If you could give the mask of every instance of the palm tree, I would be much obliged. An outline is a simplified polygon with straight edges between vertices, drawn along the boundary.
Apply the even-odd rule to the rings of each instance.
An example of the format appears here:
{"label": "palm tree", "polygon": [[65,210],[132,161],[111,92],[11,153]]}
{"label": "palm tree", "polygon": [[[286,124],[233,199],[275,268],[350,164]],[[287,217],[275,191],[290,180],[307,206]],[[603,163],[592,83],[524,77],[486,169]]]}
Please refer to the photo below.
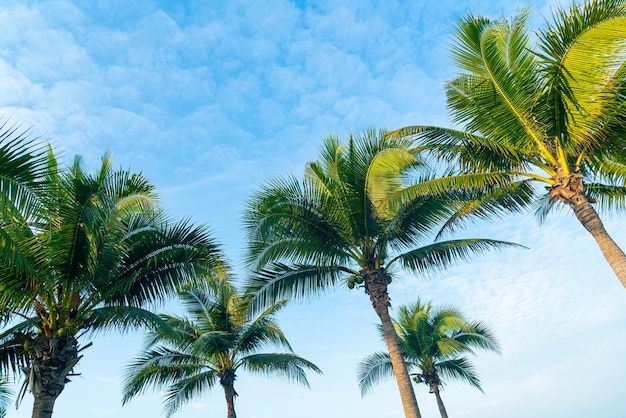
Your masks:
{"label": "palm tree", "polygon": [[479,173],[492,173],[491,185],[498,184],[543,184],[545,188],[534,188],[536,213],[542,221],[553,208],[569,207],[580,222],[591,234],[620,281],[626,288],[626,256],[608,234],[592,203],[604,210],[626,208],[626,149],[623,145],[626,135],[626,0],[588,0],[567,9],[557,8],[553,14],[553,22],[533,36],[526,27],[528,11],[522,10],[510,20],[496,20],[470,15],[459,21],[453,55],[461,74],[446,85],[447,101],[454,122],[463,126],[463,130],[424,126],[401,128],[400,134],[415,138],[418,144],[431,151],[437,158],[453,162],[464,171]]}
{"label": "palm tree", "polygon": [[472,254],[512,244],[486,239],[465,239],[430,242],[434,234],[454,215],[458,206],[453,193],[426,194],[416,192],[437,181],[422,172],[419,182],[409,185],[406,180],[416,170],[424,168],[413,154],[410,141],[395,137],[386,138],[386,132],[369,130],[364,136],[351,136],[346,146],[333,136],[327,138],[321,150],[321,161],[308,163],[303,182],[291,177],[272,181],[250,199],[244,216],[249,245],[249,262],[259,273],[250,281],[249,286],[260,306],[285,297],[303,298],[341,283],[353,289],[359,283],[369,297],[380,320],[398,384],[406,417],[419,417],[419,411],[389,313],[390,300],[388,290],[396,266],[423,276],[444,269],[455,261],[466,259]]}
{"label": "palm tree", "polygon": [[162,322],[158,316],[147,310],[153,303],[161,300],[187,282],[202,282],[214,275],[221,265],[221,253],[206,228],[195,226],[186,221],[176,222],[167,219],[159,209],[153,187],[143,176],[124,170],[113,170],[111,158],[105,155],[99,171],[93,175],[84,172],[78,156],[69,170],[60,170],[51,150],[47,158],[47,167],[32,205],[23,211],[13,210],[10,222],[5,218],[1,231],[14,246],[11,259],[3,257],[0,264],[0,309],[12,320],[9,328],[0,333],[0,364],[5,371],[24,372],[25,380],[21,396],[28,389],[34,396],[33,417],[50,417],[56,400],[71,377],[84,349],[91,344],[80,344],[86,334]]}
{"label": "palm tree", "polygon": [[[254,316],[249,303],[239,295],[233,287],[225,284],[215,293],[195,289],[184,292],[181,296],[189,315],[189,319],[172,316],[162,316],[169,329],[157,329],[150,335],[148,348],[127,368],[123,390],[125,403],[148,388],[158,389],[167,388],[165,403],[165,414],[168,418],[185,403],[190,401],[203,391],[211,389],[218,381],[224,390],[227,406],[227,418],[236,418],[234,403],[237,394],[234,385],[239,370],[266,375],[276,375],[307,386],[306,370],[321,372],[314,364],[293,354],[290,345],[275,321],[275,315],[284,305],[284,301],[273,304],[259,315]],[[287,349],[287,353],[264,352],[264,347],[269,344]]]}
{"label": "palm tree", "polygon": [[[429,386],[430,392],[435,395],[442,418],[447,418],[448,416],[440,394],[440,388],[444,383],[441,377],[465,381],[482,391],[480,382],[472,364],[463,354],[475,354],[474,349],[483,349],[499,352],[498,345],[489,329],[479,322],[470,322],[455,308],[432,308],[431,303],[423,304],[419,301],[411,305],[400,307],[397,321],[395,325],[398,333],[403,355],[409,371],[418,371],[413,374],[415,383],[424,383]],[[378,383],[393,376],[393,368],[388,353],[378,352],[368,356],[359,364],[357,374],[362,395],[366,394]]]}

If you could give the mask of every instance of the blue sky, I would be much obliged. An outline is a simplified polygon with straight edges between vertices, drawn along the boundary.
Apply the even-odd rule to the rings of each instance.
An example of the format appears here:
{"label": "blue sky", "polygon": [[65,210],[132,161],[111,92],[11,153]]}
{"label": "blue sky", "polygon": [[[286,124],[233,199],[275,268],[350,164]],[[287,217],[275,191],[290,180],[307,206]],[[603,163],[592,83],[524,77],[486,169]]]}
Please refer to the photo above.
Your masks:
{"label": "blue sky", "polygon": [[[306,162],[315,159],[322,139],[331,132],[341,137],[374,126],[392,129],[414,124],[448,125],[443,84],[455,74],[447,53],[455,20],[469,11],[494,17],[509,16],[522,5],[532,6],[531,27],[540,27],[555,1],[464,1],[226,1],[5,1],[0,6],[0,113],[53,143],[67,159],[79,153],[91,167],[109,150],[118,164],[142,172],[158,186],[164,206],[174,215],[209,224],[240,274],[243,239],[240,216],[246,198],[265,180],[277,175],[301,175]],[[429,279],[406,277],[393,283],[390,292],[394,306],[420,298],[454,306],[492,326],[503,348],[502,355],[482,354],[475,359],[486,394],[460,383],[449,383],[442,395],[451,416],[486,418],[548,416],[622,418],[623,414],[623,374],[626,370],[626,294],[589,236],[569,213],[550,217],[541,229],[530,215],[513,216],[491,224],[477,223],[457,235],[512,240],[528,246],[529,250],[510,250],[486,256]],[[322,416],[403,417],[394,382],[382,385],[361,400],[355,378],[356,363],[365,355],[383,348],[373,325],[377,320],[366,295],[341,288],[305,304],[290,304],[279,319],[296,352],[321,367],[325,375],[311,377],[311,390],[243,374],[238,377],[238,415],[251,418],[310,418]],[[158,394],[138,398],[122,409],[119,378],[123,367],[142,347],[141,334],[97,336],[76,370],[83,374],[70,383],[57,401],[55,417],[160,417],[161,400]],[[182,418],[225,416],[224,396],[218,388],[175,415]],[[438,417],[435,401],[424,386],[416,389],[423,417]],[[608,231],[625,247],[626,220],[613,216],[605,221]],[[9,412],[9,417],[30,417],[32,399],[29,394],[19,410]]]}

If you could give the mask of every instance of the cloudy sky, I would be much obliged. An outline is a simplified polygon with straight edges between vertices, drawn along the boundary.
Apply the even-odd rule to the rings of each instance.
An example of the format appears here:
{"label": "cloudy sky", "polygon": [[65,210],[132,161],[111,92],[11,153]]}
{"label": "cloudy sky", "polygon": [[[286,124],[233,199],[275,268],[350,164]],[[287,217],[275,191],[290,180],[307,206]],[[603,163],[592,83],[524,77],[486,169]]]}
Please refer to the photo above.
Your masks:
{"label": "cloudy sky", "polygon": [[[94,168],[104,152],[111,152],[118,165],[142,172],[157,185],[164,205],[174,215],[210,225],[240,275],[243,240],[240,215],[245,200],[258,185],[274,175],[301,174],[306,162],[315,159],[320,141],[330,133],[343,137],[370,127],[396,128],[414,124],[448,125],[443,84],[455,74],[448,53],[454,21],[469,12],[496,17],[511,15],[524,4],[532,7],[531,27],[540,27],[556,1],[400,1],[396,0],[290,1],[58,0],[44,1],[4,0],[0,6],[0,112],[5,120],[32,128],[32,134],[50,140],[67,160],[79,153]],[[452,381],[441,394],[451,416],[489,418],[542,416],[623,418],[623,379],[626,363],[626,292],[607,266],[591,238],[567,211],[550,217],[541,229],[531,215],[512,216],[492,224],[474,224],[457,236],[509,239],[530,247],[526,250],[511,250],[485,256],[430,279],[406,277],[390,286],[394,307],[418,299],[457,306],[471,318],[486,321],[500,339],[502,355],[480,354],[475,360],[486,394]],[[385,383],[361,400],[355,378],[356,363],[367,354],[383,348],[373,325],[377,319],[366,296],[360,292],[340,288],[306,304],[291,304],[279,319],[296,352],[317,364],[325,374],[310,377],[311,390],[243,374],[237,380],[239,416],[248,418],[403,417],[394,382]],[[142,347],[142,335],[97,337],[76,370],[83,374],[68,384],[54,408],[56,417],[160,417],[160,394],[143,396],[121,408],[120,376],[124,366]],[[178,418],[225,416],[224,396],[218,387],[177,414]],[[424,418],[438,416],[434,398],[424,386],[415,389]],[[626,220],[614,217],[606,219],[607,229],[622,246],[626,246]],[[19,411],[11,410],[8,417],[30,417],[32,398],[28,393]]]}

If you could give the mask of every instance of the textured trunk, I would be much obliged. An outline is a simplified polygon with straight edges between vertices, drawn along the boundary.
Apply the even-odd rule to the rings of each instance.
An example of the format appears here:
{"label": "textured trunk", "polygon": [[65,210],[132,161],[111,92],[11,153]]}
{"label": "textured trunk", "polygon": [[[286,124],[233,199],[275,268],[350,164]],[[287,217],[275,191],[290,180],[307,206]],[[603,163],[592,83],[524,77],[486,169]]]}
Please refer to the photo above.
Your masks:
{"label": "textured trunk", "polygon": [[600,248],[605,258],[624,287],[626,287],[626,256],[621,249],[608,234],[600,218],[586,197],[580,195],[569,200],[569,204],[577,218],[581,223],[591,234]]}
{"label": "textured trunk", "polygon": [[48,418],[52,416],[54,404],[58,395],[56,396],[40,393],[42,394],[35,395],[34,399],[34,403],[32,415],[32,418]]}
{"label": "textured trunk", "polygon": [[572,172],[568,174],[563,174],[563,170],[559,169],[559,174],[553,178],[555,184],[550,187],[550,198],[554,200],[559,200],[569,205],[577,218],[581,223],[591,234],[596,241],[602,252],[605,258],[624,287],[626,287],[626,255],[607,233],[601,220],[594,208],[593,208],[585,194],[583,179],[582,175],[578,172],[577,168],[573,168]]}
{"label": "textured trunk", "polygon": [[370,271],[364,270],[360,272],[365,282],[365,288],[370,297],[373,306],[381,321],[383,333],[390,357],[399,390],[404,412],[406,418],[421,418],[415,395],[413,390],[412,383],[402,353],[394,326],[389,313],[390,300],[387,290],[388,279],[383,269]]}
{"label": "textured trunk", "polygon": [[225,397],[227,405],[227,418],[236,418],[236,415],[234,406],[235,398],[238,395],[234,389],[235,374],[231,371],[226,371],[220,378],[220,383],[224,389]]}
{"label": "textured trunk", "polygon": [[52,338],[40,335],[31,340],[30,354],[31,358],[31,364],[27,371],[27,377],[29,388],[34,397],[34,402],[32,418],[48,418],[52,416],[54,403],[63,390],[72,369],[80,359],[78,355],[77,342],[72,336],[66,338],[56,337]]}
{"label": "textured trunk", "polygon": [[431,389],[434,394],[436,398],[438,407],[442,418],[448,418],[447,412],[441,398],[438,385],[431,385]]}

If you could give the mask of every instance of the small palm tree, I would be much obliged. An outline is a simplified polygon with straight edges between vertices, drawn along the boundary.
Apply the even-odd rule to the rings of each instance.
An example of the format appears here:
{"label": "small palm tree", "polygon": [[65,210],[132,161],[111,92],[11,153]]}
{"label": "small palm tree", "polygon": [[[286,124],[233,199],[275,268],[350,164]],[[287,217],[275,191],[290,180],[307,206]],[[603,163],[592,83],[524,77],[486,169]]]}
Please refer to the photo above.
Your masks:
{"label": "small palm tree", "polygon": [[[416,145],[431,151],[436,158],[450,161],[467,172],[492,174],[484,178],[487,186],[506,185],[510,193],[509,208],[533,203],[541,220],[554,209],[568,207],[595,240],[622,285],[626,287],[626,255],[609,235],[593,205],[605,211],[626,208],[626,99],[626,0],[586,0],[567,9],[558,7],[553,14],[553,23],[531,35],[526,26],[528,11],[522,10],[510,20],[469,15],[458,23],[453,55],[461,74],[446,85],[447,101],[454,122],[462,126],[464,130],[425,126],[403,127],[401,134],[416,138]],[[529,192],[525,184],[533,190],[534,199],[516,199],[514,191]]]}
{"label": "small palm tree", "polygon": [[455,262],[492,249],[512,245],[501,241],[482,239],[433,240],[450,219],[456,217],[460,202],[453,188],[435,193],[428,193],[433,183],[440,183],[416,157],[410,141],[387,135],[385,131],[370,130],[363,135],[353,136],[343,145],[335,136],[327,138],[321,150],[321,159],[307,166],[303,182],[293,178],[274,180],[251,198],[245,216],[249,246],[249,260],[258,273],[248,285],[260,305],[287,297],[304,298],[339,284],[352,288],[362,288],[369,297],[375,311],[380,319],[388,349],[393,365],[406,418],[420,417],[419,410],[389,312],[390,300],[388,289],[396,269],[403,269],[424,276],[443,270]]}
{"label": "small palm tree", "polygon": [[222,264],[221,252],[205,228],[195,226],[187,222],[172,222],[165,217],[157,205],[153,187],[143,176],[124,170],[113,170],[110,156],[104,157],[99,171],[93,175],[85,172],[78,157],[68,171],[58,168],[53,152],[49,151],[46,161],[47,167],[36,181],[38,185],[31,204],[12,207],[10,217],[4,217],[0,231],[13,249],[0,258],[0,310],[12,320],[12,326],[0,333],[0,364],[5,372],[24,373],[25,381],[22,394],[28,389],[34,396],[33,418],[51,417],[56,399],[63,390],[82,356],[82,350],[91,344],[81,342],[90,333],[141,326],[162,320],[148,310],[152,304],[172,294],[182,285],[191,282],[201,283],[213,276]]}
{"label": "small palm tree", "polygon": [[[480,382],[472,364],[464,354],[474,354],[474,350],[481,349],[499,352],[498,345],[490,330],[479,322],[470,322],[455,308],[432,308],[431,303],[423,304],[419,301],[411,305],[400,307],[397,321],[395,323],[403,353],[409,371],[414,372],[414,382],[428,385],[431,393],[435,395],[442,418],[448,418],[439,390],[444,383],[443,378],[447,378],[464,381],[481,390]],[[359,365],[357,374],[362,395],[366,394],[378,383],[393,376],[393,368],[388,354],[384,352],[377,352],[365,358]]]}
{"label": "small palm tree", "polygon": [[[275,315],[284,305],[284,301],[273,304],[259,315],[254,316],[247,301],[243,300],[233,287],[225,284],[214,294],[205,290],[189,290],[180,294],[189,315],[189,319],[172,316],[162,316],[168,327],[164,329],[157,329],[150,335],[147,349],[126,370],[123,400],[124,404],[149,388],[158,389],[167,388],[164,411],[167,418],[201,393],[214,387],[217,382],[222,386],[226,398],[228,418],[236,418],[234,403],[237,393],[234,386],[239,370],[266,375],[276,375],[307,386],[306,370],[322,373],[314,364],[293,354],[290,345],[275,321]],[[266,352],[262,349],[268,344],[287,349],[287,353]]]}

